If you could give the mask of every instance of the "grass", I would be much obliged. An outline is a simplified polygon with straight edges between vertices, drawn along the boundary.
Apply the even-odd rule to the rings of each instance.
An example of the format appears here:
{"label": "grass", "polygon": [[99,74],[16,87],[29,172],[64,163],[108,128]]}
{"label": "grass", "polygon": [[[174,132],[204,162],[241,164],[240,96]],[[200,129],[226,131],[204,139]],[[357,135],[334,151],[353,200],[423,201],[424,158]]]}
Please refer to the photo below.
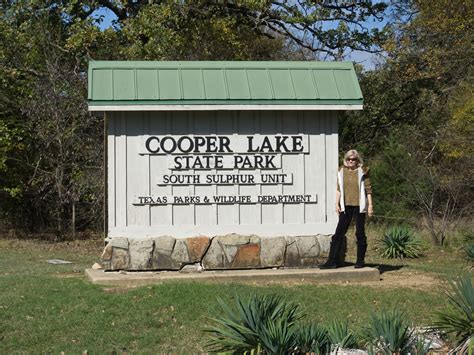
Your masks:
{"label": "grass", "polygon": [[[205,351],[206,338],[203,331],[210,323],[208,318],[219,313],[217,297],[229,302],[237,295],[258,294],[275,294],[299,304],[303,312],[309,316],[304,320],[327,323],[336,319],[349,321],[349,327],[357,333],[361,332],[372,311],[396,307],[407,314],[416,325],[429,325],[434,319],[433,312],[446,307],[446,298],[439,288],[423,289],[404,287],[382,287],[370,284],[342,285],[319,285],[299,283],[291,284],[184,283],[178,282],[131,289],[113,289],[91,284],[84,278],[84,269],[97,261],[101,250],[101,241],[86,241],[55,244],[27,241],[0,239],[0,353],[24,352],[31,353],[76,353],[86,350],[92,353],[131,352],[149,353],[158,352],[192,353]],[[437,255],[429,256],[409,264],[410,268],[443,276],[465,264],[465,260],[453,264],[450,260],[458,260],[451,253],[447,262]],[[68,265],[49,265],[46,259],[65,259],[75,263]]]}

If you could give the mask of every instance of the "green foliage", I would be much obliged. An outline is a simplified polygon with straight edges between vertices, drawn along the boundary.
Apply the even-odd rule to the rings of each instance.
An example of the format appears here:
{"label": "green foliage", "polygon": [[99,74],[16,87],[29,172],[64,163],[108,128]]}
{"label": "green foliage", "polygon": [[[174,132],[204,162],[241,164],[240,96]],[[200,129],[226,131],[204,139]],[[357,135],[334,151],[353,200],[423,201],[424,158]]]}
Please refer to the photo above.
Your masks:
{"label": "green foliage", "polygon": [[229,351],[242,353],[261,350],[272,354],[283,354],[295,346],[295,337],[296,323],[302,316],[297,305],[288,302],[277,296],[254,295],[247,299],[236,297],[236,310],[232,309],[221,300],[219,302],[223,312],[222,316],[213,319],[216,325],[206,330],[211,334],[209,344],[213,351]]}
{"label": "green foliage", "polygon": [[392,310],[390,311],[384,311],[379,314],[373,313],[366,331],[366,336],[370,349],[378,354],[409,354],[413,349],[414,344],[412,332],[404,314],[396,310]]}
{"label": "green foliage", "polygon": [[327,328],[316,323],[311,323],[309,324],[301,324],[295,332],[295,342],[297,346],[298,351],[305,354],[309,353],[313,353],[316,355],[329,353],[331,346],[328,336],[328,332]]}
{"label": "green foliage", "polygon": [[417,258],[420,254],[420,241],[415,238],[410,228],[405,226],[395,226],[389,228],[384,235],[379,241],[383,257],[392,259],[395,258],[402,258],[406,257],[411,258]]}
{"label": "green foliage", "polygon": [[357,345],[354,333],[348,329],[348,322],[333,321],[326,327],[315,323],[303,324],[297,323],[303,316],[299,311],[299,307],[279,297],[266,295],[260,296],[254,295],[247,299],[236,297],[236,310],[232,309],[221,300],[218,301],[223,311],[223,315],[212,319],[216,325],[206,330],[211,334],[209,344],[211,351],[225,351],[243,353],[247,352],[277,354],[284,354],[289,352],[300,353],[314,352],[316,354],[325,354],[335,348],[351,348]]}
{"label": "green foliage", "polygon": [[409,219],[417,205],[413,185],[407,178],[412,172],[413,165],[412,158],[408,153],[405,146],[399,143],[401,136],[393,134],[383,140],[383,145],[377,158],[370,161],[370,173],[373,190],[376,191],[376,214],[385,223],[384,217],[391,219]]}
{"label": "green foliage", "polygon": [[474,244],[467,244],[464,248],[464,250],[466,254],[466,256],[470,261],[474,261]]}
{"label": "green foliage", "polygon": [[450,282],[451,290],[447,292],[449,306],[442,311],[436,313],[437,318],[434,323],[434,327],[454,336],[455,340],[460,343],[463,342],[472,337],[474,333],[474,289],[471,278],[471,275],[466,275]]}
{"label": "green foliage", "polygon": [[435,3],[428,1],[407,1],[394,4],[394,16],[391,20],[392,36],[384,45],[387,54],[386,59],[373,70],[359,73],[362,91],[364,95],[364,110],[359,112],[348,112],[343,115],[339,128],[343,150],[358,149],[364,152],[372,171],[376,218],[383,219],[403,218],[422,212],[424,225],[430,232],[433,244],[442,246],[446,241],[446,225],[456,217],[471,216],[474,209],[474,190],[472,184],[474,165],[472,157],[473,113],[473,61],[474,18],[472,3],[466,0],[440,0]]}
{"label": "green foliage", "polygon": [[327,326],[327,330],[328,338],[330,343],[333,348],[339,347],[340,348],[354,348],[357,344],[356,338],[354,333],[348,328],[348,322],[335,321],[330,322]]}

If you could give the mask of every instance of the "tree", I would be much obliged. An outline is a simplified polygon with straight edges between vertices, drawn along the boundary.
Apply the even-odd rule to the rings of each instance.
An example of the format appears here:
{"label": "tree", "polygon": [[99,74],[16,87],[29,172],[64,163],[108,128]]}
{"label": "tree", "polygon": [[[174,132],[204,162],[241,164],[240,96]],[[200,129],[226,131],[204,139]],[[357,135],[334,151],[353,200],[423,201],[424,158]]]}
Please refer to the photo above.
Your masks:
{"label": "tree", "polygon": [[64,48],[66,34],[68,29],[61,17],[61,13],[51,9],[45,12],[34,4],[18,2],[12,5],[5,11],[0,24],[7,30],[2,33],[0,70],[4,78],[1,102],[0,127],[6,134],[0,145],[2,177],[0,181],[3,201],[1,212],[11,224],[36,231],[55,230],[59,236],[77,227],[96,226],[101,214],[102,184],[101,179],[102,123],[88,113],[85,99],[86,91],[86,78],[75,55]]}
{"label": "tree", "polygon": [[[473,192],[472,188],[473,164],[465,158],[472,150],[469,143],[472,139],[472,82],[474,26],[474,9],[471,3],[461,0],[432,2],[422,0],[403,2],[397,7],[392,29],[393,37],[385,44],[386,60],[373,71],[360,73],[366,109],[359,113],[348,113],[341,122],[341,134],[346,148],[360,147],[376,165],[374,171],[385,177],[382,184],[395,183],[396,189],[405,193],[402,205],[414,207],[421,212],[434,244],[445,244],[448,224],[459,218],[471,214],[473,210]],[[392,207],[387,203],[393,196],[388,188],[381,186],[384,196],[383,214],[388,215],[395,213],[400,204]],[[387,168],[392,172],[386,176]],[[386,136],[392,137],[388,142]],[[400,156],[394,157],[394,152]]]}
{"label": "tree", "polygon": [[[158,1],[137,1],[124,3],[112,0],[101,0],[82,5],[82,10],[76,11],[77,15],[83,17],[87,16],[93,8],[104,7],[113,12],[117,17],[117,21],[122,25],[132,18],[139,17],[142,11],[151,4],[175,9],[181,8],[202,18],[205,15],[217,18],[234,18],[237,23],[246,25],[257,35],[265,36],[274,39],[285,38],[317,55],[323,55],[328,58],[342,59],[350,51],[363,51],[375,53],[381,51],[380,45],[386,38],[386,30],[367,26],[366,23],[370,20],[382,22],[387,6],[384,2],[373,3],[369,1],[351,2],[323,1],[293,1],[283,0],[279,1],[259,0],[231,1]],[[143,33],[143,40],[147,42],[147,36]],[[168,13],[172,18],[176,13]]]}

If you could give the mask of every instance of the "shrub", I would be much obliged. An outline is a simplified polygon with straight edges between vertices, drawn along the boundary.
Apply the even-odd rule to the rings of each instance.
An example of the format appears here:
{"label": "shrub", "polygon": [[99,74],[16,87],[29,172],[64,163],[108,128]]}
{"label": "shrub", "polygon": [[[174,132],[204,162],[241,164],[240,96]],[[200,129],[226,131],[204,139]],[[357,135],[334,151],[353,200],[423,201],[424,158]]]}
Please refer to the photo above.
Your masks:
{"label": "shrub", "polygon": [[385,233],[383,237],[379,242],[382,249],[382,256],[389,258],[402,258],[406,257],[411,258],[417,258],[420,254],[420,241],[414,237],[412,232],[409,227],[404,226],[399,227],[392,227],[388,229]]}
{"label": "shrub", "polygon": [[441,311],[436,313],[437,319],[434,323],[434,328],[436,328],[454,336],[455,340],[460,343],[468,340],[474,333],[474,290],[470,275],[467,275],[455,281],[450,281],[451,290],[447,292],[448,301],[450,306]]}
{"label": "shrub", "polygon": [[274,354],[284,354],[295,347],[296,332],[297,328],[295,324],[302,316],[299,311],[299,306],[275,296],[265,296],[254,295],[247,299],[236,298],[236,311],[231,309],[222,300],[218,300],[223,312],[222,316],[212,319],[217,325],[206,330],[211,334],[209,345],[212,351],[229,351],[241,353],[249,352],[254,353],[264,352]]}
{"label": "shrub", "polygon": [[418,341],[414,339],[412,330],[410,330],[410,326],[401,312],[394,310],[390,311],[382,311],[379,315],[372,313],[369,325],[366,331],[366,335],[370,351],[379,354],[406,354],[418,347]]}

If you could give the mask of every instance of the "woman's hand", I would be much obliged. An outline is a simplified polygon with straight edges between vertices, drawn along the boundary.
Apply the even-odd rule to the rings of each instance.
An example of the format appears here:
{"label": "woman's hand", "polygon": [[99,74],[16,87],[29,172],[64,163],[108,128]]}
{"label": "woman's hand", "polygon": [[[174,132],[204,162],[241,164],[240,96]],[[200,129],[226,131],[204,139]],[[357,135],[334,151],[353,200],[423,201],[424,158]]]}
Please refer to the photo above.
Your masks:
{"label": "woman's hand", "polygon": [[372,204],[369,204],[368,207],[368,211],[367,209],[368,216],[369,218],[373,216],[373,208]]}
{"label": "woman's hand", "polygon": [[338,215],[340,214],[341,210],[339,204],[336,204],[336,206],[335,210]]}

